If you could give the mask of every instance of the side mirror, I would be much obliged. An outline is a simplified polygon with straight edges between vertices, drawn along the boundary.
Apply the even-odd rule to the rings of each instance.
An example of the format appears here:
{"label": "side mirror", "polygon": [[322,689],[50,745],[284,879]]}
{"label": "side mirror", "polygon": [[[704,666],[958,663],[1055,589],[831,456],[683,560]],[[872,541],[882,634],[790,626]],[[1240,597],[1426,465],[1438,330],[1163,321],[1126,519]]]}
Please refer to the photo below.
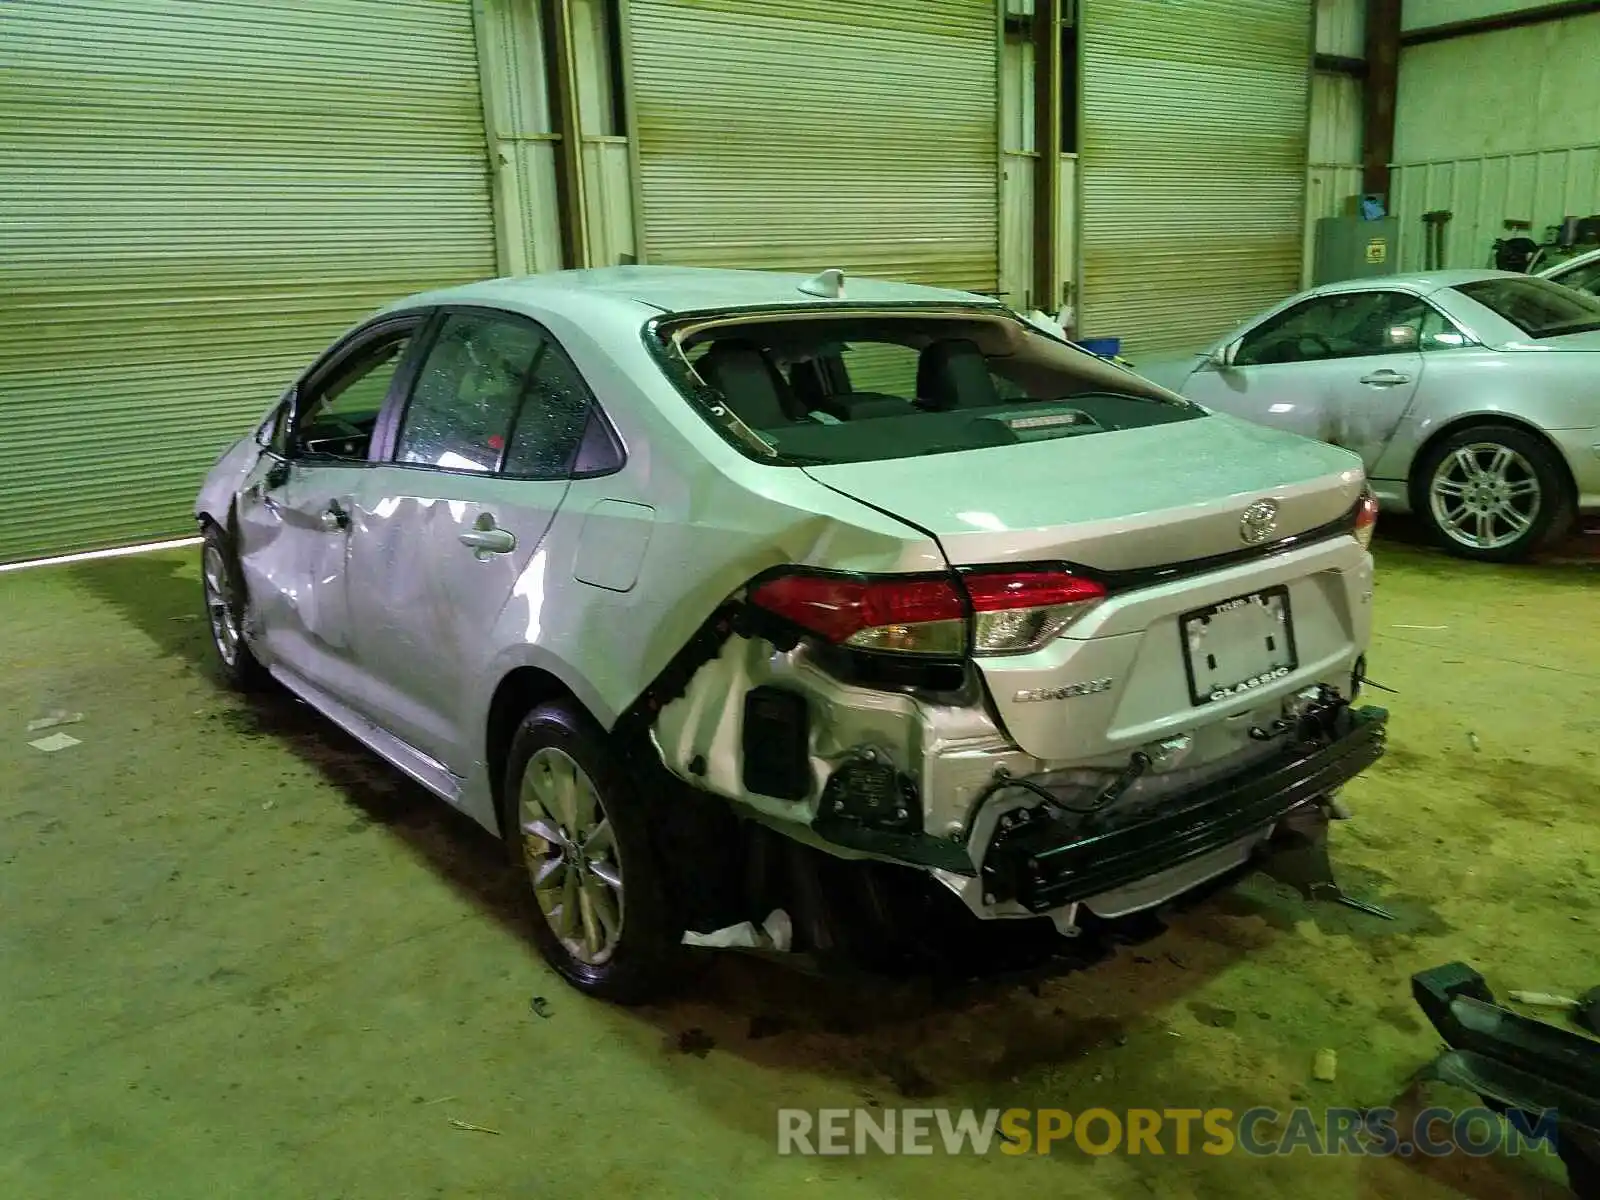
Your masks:
{"label": "side mirror", "polygon": [[1224,371],[1231,369],[1235,364],[1239,343],[1235,341],[1214,350],[1206,356],[1206,365],[1215,370]]}

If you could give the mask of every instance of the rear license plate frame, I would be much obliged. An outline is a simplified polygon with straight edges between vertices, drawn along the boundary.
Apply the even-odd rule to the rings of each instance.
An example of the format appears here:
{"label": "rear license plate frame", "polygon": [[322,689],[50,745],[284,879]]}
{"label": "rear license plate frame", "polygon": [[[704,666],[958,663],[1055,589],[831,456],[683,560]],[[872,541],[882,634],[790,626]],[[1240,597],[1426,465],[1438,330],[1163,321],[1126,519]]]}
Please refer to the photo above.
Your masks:
{"label": "rear license plate frame", "polygon": [[[1178,632],[1187,682],[1193,706],[1199,707],[1222,702],[1252,691],[1292,674],[1300,666],[1294,628],[1294,618],[1289,589],[1285,584],[1247,591],[1216,603],[1183,613],[1178,617]],[[1195,668],[1194,653],[1189,632],[1194,621],[1207,621],[1249,603],[1264,602],[1271,597],[1282,607],[1285,647],[1281,654],[1276,650],[1269,652],[1287,660],[1269,664],[1264,670],[1249,674],[1232,684],[1206,692],[1201,691]]]}

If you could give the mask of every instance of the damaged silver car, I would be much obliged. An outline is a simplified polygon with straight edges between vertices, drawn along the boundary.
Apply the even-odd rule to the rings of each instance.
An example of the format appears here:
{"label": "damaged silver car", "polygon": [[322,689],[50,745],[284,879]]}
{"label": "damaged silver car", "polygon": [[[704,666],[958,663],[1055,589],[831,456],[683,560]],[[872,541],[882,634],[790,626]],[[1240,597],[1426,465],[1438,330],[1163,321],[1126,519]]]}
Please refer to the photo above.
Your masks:
{"label": "damaged silver car", "polygon": [[534,934],[550,963],[580,989],[626,1002],[653,996],[676,979],[693,945],[745,928],[796,953],[923,956],[1020,938],[1051,944],[1163,903],[1286,845],[1316,866],[1302,886],[1334,895],[1324,840],[1338,787],[1382,754],[1386,714],[1356,701],[1369,636],[1375,503],[1350,452],[1203,410],[979,296],[883,282],[675,268],[618,268],[499,280],[405,299],[345,335],[213,469],[198,499],[206,605],[220,663],[237,686],[275,680],[514,847],[539,913]]}

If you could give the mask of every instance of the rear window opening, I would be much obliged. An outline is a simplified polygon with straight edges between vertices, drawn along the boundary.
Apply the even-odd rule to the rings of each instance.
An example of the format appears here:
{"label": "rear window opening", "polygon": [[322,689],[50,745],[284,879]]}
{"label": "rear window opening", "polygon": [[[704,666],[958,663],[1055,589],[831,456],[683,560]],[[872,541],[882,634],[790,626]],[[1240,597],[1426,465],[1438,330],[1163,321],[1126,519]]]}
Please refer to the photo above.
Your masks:
{"label": "rear window opening", "polygon": [[1600,330],[1600,298],[1539,277],[1495,277],[1457,285],[1455,290],[1489,309],[1534,339]]}
{"label": "rear window opening", "polygon": [[805,312],[680,321],[657,330],[680,386],[706,418],[750,456],[795,465],[878,461],[1092,435],[1202,417],[1204,411],[1096,357],[1044,334],[1010,315],[916,313],[818,314]]}

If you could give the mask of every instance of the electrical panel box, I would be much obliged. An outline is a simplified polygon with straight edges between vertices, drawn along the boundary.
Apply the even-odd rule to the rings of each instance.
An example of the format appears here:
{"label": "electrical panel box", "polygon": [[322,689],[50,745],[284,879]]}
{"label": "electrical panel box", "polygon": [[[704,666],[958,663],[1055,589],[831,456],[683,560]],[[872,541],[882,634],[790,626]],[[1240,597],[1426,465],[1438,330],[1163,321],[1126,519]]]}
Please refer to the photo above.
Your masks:
{"label": "electrical panel box", "polygon": [[1350,279],[1394,274],[1397,270],[1398,220],[1392,217],[1376,220],[1364,220],[1357,217],[1324,217],[1317,222],[1313,284],[1318,285]]}

